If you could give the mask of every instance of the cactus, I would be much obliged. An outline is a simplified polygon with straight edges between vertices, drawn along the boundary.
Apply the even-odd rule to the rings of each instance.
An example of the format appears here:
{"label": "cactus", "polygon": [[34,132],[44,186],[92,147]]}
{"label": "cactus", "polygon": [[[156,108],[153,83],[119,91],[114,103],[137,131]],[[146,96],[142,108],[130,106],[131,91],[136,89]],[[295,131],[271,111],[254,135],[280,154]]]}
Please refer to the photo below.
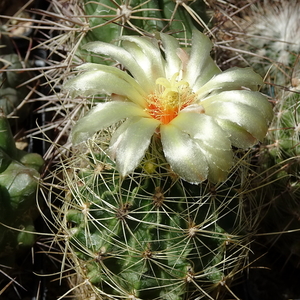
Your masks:
{"label": "cactus", "polygon": [[[258,90],[263,80],[250,69],[233,69],[221,72],[210,56],[212,45],[207,37],[198,31],[209,31],[203,1],[99,1],[51,1],[50,5],[56,13],[42,13],[46,18],[63,16],[58,22],[61,34],[52,39],[43,41],[42,45],[65,59],[61,64],[49,59],[53,72],[47,70],[45,74],[54,91],[69,77],[64,87],[76,99],[68,100],[59,92],[55,98],[65,101],[56,112],[57,116],[66,115],[63,131],[68,131],[74,120],[81,118],[72,130],[72,149],[69,143],[58,149],[61,159],[49,176],[59,180],[50,189],[47,201],[60,189],[61,204],[49,202],[57,231],[55,235],[64,254],[63,266],[76,272],[72,290],[78,289],[77,298],[118,299],[221,299],[228,293],[235,297],[229,288],[231,281],[237,277],[247,261],[248,247],[255,229],[250,218],[253,214],[249,183],[251,151],[244,151],[265,136],[272,113],[271,107]],[[68,74],[75,64],[80,64],[79,70],[82,74],[74,77]],[[96,102],[100,102],[84,117],[80,117]],[[116,64],[125,68],[126,72],[116,68]],[[104,101],[108,94],[113,101]],[[138,98],[147,98],[146,104]],[[27,236],[25,230],[19,237]]]}
{"label": "cactus", "polygon": [[261,213],[264,217],[261,222],[262,232],[279,232],[275,242],[273,236],[266,235],[266,244],[274,244],[273,248],[285,258],[286,262],[292,260],[295,265],[299,265],[299,257],[298,253],[299,245],[299,230],[300,224],[299,219],[300,205],[299,201],[300,193],[300,169],[299,164],[300,152],[299,129],[300,108],[299,95],[296,91],[289,92],[285,91],[278,91],[279,97],[274,109],[276,116],[270,128],[270,131],[265,142],[262,146],[262,152],[259,158],[259,167],[261,174],[260,178],[267,186],[259,192],[259,198],[264,200],[263,202],[264,208]]}
{"label": "cactus", "polygon": [[[68,247],[68,261],[73,261],[74,270],[83,277],[82,281],[90,288],[90,294],[79,294],[78,297],[94,297],[101,299],[220,299],[222,294],[247,258],[247,244],[249,240],[246,235],[246,227],[237,212],[244,206],[241,201],[245,180],[241,180],[245,168],[238,169],[226,183],[217,185],[206,182],[200,185],[192,185],[181,180],[169,169],[163,158],[154,153],[142,162],[140,167],[130,176],[123,178],[116,169],[115,163],[105,154],[105,145],[100,149],[98,143],[91,142],[86,148],[84,154],[64,162],[66,187],[69,191],[65,194],[63,206],[59,210],[59,225],[65,236]],[[77,151],[82,151],[82,145]]]}
{"label": "cactus", "polygon": [[43,160],[41,156],[35,153],[28,153],[25,151],[17,149],[11,131],[9,123],[5,115],[1,112],[0,117],[0,153],[1,157],[0,176],[0,199],[1,203],[0,220],[0,246],[1,250],[0,255],[1,262],[4,258],[3,264],[8,264],[7,257],[9,256],[12,260],[12,262],[18,248],[25,246],[32,246],[35,240],[34,235],[34,227],[33,223],[38,213],[35,203],[38,184],[41,169],[43,165]]}
{"label": "cactus", "polygon": [[[265,0],[267,1],[258,2],[250,5],[248,10],[244,11],[244,17],[234,20],[237,25],[237,30],[241,31],[238,39],[231,41],[232,48],[237,48],[237,52],[242,49],[243,61],[252,66],[261,76],[266,77],[267,82],[283,86],[288,86],[287,77],[291,75],[295,66],[298,62],[298,56],[300,49],[300,33],[298,25],[300,21],[300,8],[297,1],[279,1]],[[239,58],[239,62],[235,61],[239,65],[243,62]],[[229,34],[234,35],[234,31]]]}
{"label": "cactus", "polygon": [[[61,207],[51,207],[63,252],[67,256],[63,259],[76,274],[71,291],[78,289],[77,298],[117,299],[221,299],[229,288],[230,283],[241,271],[246,260],[251,236],[247,232],[251,220],[245,219],[246,209],[252,203],[247,195],[249,170],[247,154],[242,150],[233,150],[231,146],[246,149],[265,136],[268,122],[272,119],[272,108],[256,88],[263,83],[260,77],[249,69],[233,69],[222,73],[210,57],[211,44],[209,39],[191,27],[200,26],[189,13],[195,16],[188,6],[169,1],[165,3],[173,7],[163,11],[155,10],[161,2],[130,3],[139,17],[135,20],[133,11],[129,19],[110,17],[111,10],[104,1],[90,1],[81,7],[89,10],[88,27],[76,37],[76,47],[68,59],[87,62],[78,69],[84,73],[69,80],[63,87],[74,96],[91,96],[86,100],[100,103],[78,122],[72,130],[73,147],[63,155],[52,177],[64,176],[55,187],[60,187]],[[156,85],[157,89],[145,107],[141,99]],[[204,126],[197,136],[195,127],[189,125],[188,116],[193,117],[194,124]],[[123,64],[128,73],[122,71],[112,65],[114,61]],[[129,119],[118,128],[111,126],[124,118]],[[102,102],[106,92],[114,101]],[[229,109],[227,115],[218,110],[217,106]],[[194,46],[186,51],[179,42],[189,48],[191,38]],[[134,124],[141,117],[139,128]],[[160,46],[166,51],[162,56]],[[170,34],[157,33],[164,30]],[[245,117],[237,120],[239,114]],[[75,118],[82,116],[81,111]]]}
{"label": "cactus", "polygon": [[[260,174],[260,184],[264,181],[264,188],[260,190],[258,198],[264,208],[261,213],[263,217],[261,226],[264,233],[276,231],[283,234],[275,237],[278,242],[274,242],[274,235],[266,238],[268,244],[275,243],[278,252],[288,260],[292,257],[299,264],[297,257],[297,241],[300,235],[296,232],[300,228],[299,217],[299,182],[300,174],[299,164],[300,150],[299,127],[300,110],[299,95],[300,88],[299,81],[300,70],[298,58],[300,51],[299,35],[300,7],[295,2],[283,1],[276,3],[267,0],[262,4],[252,5],[252,13],[256,21],[249,27],[249,33],[255,35],[255,38],[249,38],[249,50],[255,50],[262,58],[253,57],[251,61],[256,62],[255,66],[270,83],[266,92],[273,98],[275,115],[268,134],[261,147],[258,166]],[[286,234],[290,231],[297,230],[292,234]]]}
{"label": "cactus", "polygon": [[[2,1],[1,6],[2,10],[0,14],[7,13],[11,16],[1,15],[0,38],[0,66],[1,68],[0,77],[0,169],[0,256],[1,264],[12,267],[18,254],[18,250],[34,245],[35,237],[34,233],[35,229],[33,224],[36,218],[39,214],[35,204],[41,170],[44,162],[41,156],[36,153],[29,153],[23,150],[17,149],[10,125],[18,125],[13,127],[13,130],[23,127],[23,121],[27,117],[32,106],[27,103],[31,93],[31,88],[29,82],[33,74],[26,69],[33,63],[29,59],[29,54],[24,53],[24,48],[30,44],[28,35],[32,31],[22,23],[22,19],[31,15],[24,10],[32,7],[32,3],[28,2],[27,4],[19,2],[12,8],[8,1]],[[27,21],[27,25],[34,23]]]}
{"label": "cactus", "polygon": [[254,24],[249,30],[251,34],[256,35],[256,39],[251,42],[256,52],[263,58],[269,60],[269,63],[264,66],[265,73],[268,71],[272,80],[279,84],[286,85],[285,77],[289,74],[291,69],[297,61],[297,56],[300,50],[300,45],[299,41],[300,35],[299,26],[300,16],[299,18],[300,10],[299,5],[295,2],[283,1],[275,5],[267,2],[253,10],[257,21]]}
{"label": "cactus", "polygon": [[[299,160],[300,156],[299,125],[300,112],[299,99],[299,78],[300,72],[298,59],[300,51],[299,4],[293,1],[267,1],[250,4],[249,9],[243,11],[243,18],[233,18],[237,29],[242,30],[234,41],[235,30],[229,31],[231,38],[228,44],[232,47],[237,47],[235,54],[241,50],[244,60],[263,76],[269,84],[264,87],[264,93],[268,94],[274,105],[275,114],[266,138],[258,148],[254,159],[255,163],[254,169],[257,175],[251,183],[255,200],[260,209],[257,215],[259,234],[257,238],[258,244],[253,246],[255,264],[260,266],[268,268],[272,271],[252,271],[247,274],[254,291],[249,297],[254,298],[273,299],[271,292],[259,291],[261,286],[270,286],[272,281],[281,282],[276,289],[276,299],[299,298],[299,292],[286,278],[297,277],[299,265],[299,234],[300,188],[299,181],[300,177]],[[257,276],[260,272],[266,272],[267,276],[263,273],[263,282],[258,283]],[[227,23],[227,30],[234,25]],[[264,257],[258,257],[263,253]]]}
{"label": "cactus", "polygon": [[117,40],[123,35],[147,35],[166,30],[175,35],[177,39],[187,40],[191,38],[191,33],[194,26],[201,28],[207,27],[206,23],[208,19],[204,2],[200,0],[194,1],[190,7],[183,1],[176,2],[168,0],[162,1],[145,1],[143,2],[135,0],[131,1],[116,1],[114,2],[109,0],[95,1],[84,0],[82,4],[86,15],[88,16],[88,29],[83,39],[83,44],[92,41],[100,40],[104,42],[111,42]]}

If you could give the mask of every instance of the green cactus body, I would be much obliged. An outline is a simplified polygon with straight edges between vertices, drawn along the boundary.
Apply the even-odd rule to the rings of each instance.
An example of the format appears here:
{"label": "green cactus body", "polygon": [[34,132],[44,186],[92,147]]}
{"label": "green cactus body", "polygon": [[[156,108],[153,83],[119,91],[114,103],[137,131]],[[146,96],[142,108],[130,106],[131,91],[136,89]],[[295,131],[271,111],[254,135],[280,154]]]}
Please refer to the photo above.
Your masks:
{"label": "green cactus body", "polygon": [[[299,123],[300,117],[299,94],[296,92],[280,92],[278,100],[274,108],[276,115],[271,126],[270,131],[263,147],[263,151],[260,156],[260,171],[262,175],[259,177],[268,185],[263,189],[259,189],[259,199],[264,199],[265,209],[261,210],[263,215],[262,226],[264,232],[278,232],[281,237],[275,236],[276,242],[274,247],[278,252],[289,260],[293,260],[295,265],[299,264],[299,223],[300,207],[299,203],[300,195],[300,166],[299,162],[300,156]],[[274,236],[270,236],[266,235],[267,243],[274,244]]]}
{"label": "green cactus body", "polygon": [[[235,184],[236,189],[228,188],[226,184],[233,185],[232,181],[218,187],[208,184],[196,185],[188,184],[178,179],[175,174],[156,168],[154,175],[141,169],[128,178],[122,179],[116,170],[113,162],[103,153],[92,152],[86,158],[85,167],[68,166],[67,183],[70,189],[62,208],[64,229],[70,245],[71,260],[77,261],[76,270],[84,276],[93,287],[100,299],[166,299],[170,300],[191,299],[213,299],[211,292],[216,290],[233,276],[233,270],[238,268],[247,250],[245,246],[246,240],[240,241],[244,227],[237,219],[237,212],[240,207],[240,182]],[[73,170],[75,175],[70,177]],[[230,258],[233,252],[235,257]]]}
{"label": "green cactus body", "polygon": [[270,154],[274,157],[275,163],[279,163],[286,159],[299,156],[300,154],[300,135],[299,137],[300,127],[299,129],[300,108],[299,102],[300,98],[296,90],[295,92],[283,92],[275,107],[276,116],[270,129],[270,134],[267,136],[270,140],[270,145],[269,150]]}
{"label": "green cactus body", "polygon": [[[257,276],[260,272],[250,270],[248,278],[257,292],[263,286],[270,286],[272,280],[280,282],[276,296],[270,296],[270,293],[258,292],[254,298],[264,298],[269,297],[278,299],[293,298],[294,287],[289,282],[286,286],[282,281],[292,275],[299,266],[300,236],[299,232],[300,224],[300,133],[300,99],[299,94],[300,90],[299,79],[300,71],[298,58],[300,53],[300,7],[298,1],[258,1],[249,6],[249,10],[245,9],[241,19],[237,18],[238,27],[242,28],[244,38],[240,39],[240,35],[237,35],[234,44],[237,51],[242,50],[243,58],[235,63],[240,65],[245,61],[264,77],[266,84],[263,91],[269,95],[274,105],[274,116],[268,134],[258,149],[254,159],[256,176],[252,181],[252,191],[254,200],[260,208],[256,217],[259,235],[257,239],[258,243],[253,248],[255,264],[271,267],[268,276],[263,275],[263,282],[258,283]],[[263,252],[265,257],[260,257]]]}
{"label": "green cactus body", "polygon": [[[244,214],[248,183],[248,167],[243,158],[238,160],[239,152],[233,150],[232,146],[245,149],[264,137],[273,112],[265,98],[256,90],[263,80],[249,69],[231,70],[223,74],[209,54],[213,46],[208,37],[193,27],[201,27],[191,14],[199,14],[204,1],[195,1],[193,11],[186,1],[166,1],[84,1],[82,8],[86,14],[87,27],[76,34],[81,38],[74,57],[86,63],[79,67],[83,71],[63,86],[74,97],[86,96],[87,102],[103,94],[110,95],[113,101],[104,101],[76,124],[71,132],[73,145],[69,153],[60,162],[57,168],[63,172],[62,181],[55,187],[60,187],[62,204],[51,208],[65,255],[65,268],[74,271],[77,280],[72,287],[79,299],[178,300],[221,299],[230,282],[240,271],[247,256],[249,239],[247,232],[248,221]],[[184,113],[190,113],[199,123],[198,129],[191,126],[191,119]],[[184,140],[194,152],[181,147]],[[179,165],[176,160],[176,154],[184,156]],[[142,154],[135,155],[137,151],[136,147],[144,149]],[[229,120],[223,107],[227,109],[233,120]],[[76,119],[84,112],[79,107]],[[108,66],[122,64],[122,69]],[[125,13],[125,5],[133,9]],[[139,157],[132,165],[133,156]],[[235,117],[247,115],[244,120]],[[90,144],[82,145],[87,139]]]}
{"label": "green cactus body", "polygon": [[[186,42],[191,39],[193,28],[204,29],[191,16],[186,8],[172,0],[154,1],[142,1],[138,0],[128,1],[118,1],[104,0],[92,1],[84,0],[83,6],[85,13],[88,17],[88,28],[84,36],[81,41],[81,47],[89,42],[96,41],[110,42],[119,43],[120,36],[127,35],[154,35],[159,32],[164,31],[170,32],[174,36],[180,40]],[[99,57],[92,56],[80,47],[78,55],[88,62],[107,64],[112,63]],[[201,20],[207,20],[205,6],[202,0],[197,0],[193,5],[197,10],[198,15],[195,13]],[[185,4],[186,7],[190,7]]]}
{"label": "green cactus body", "polygon": [[23,151],[16,148],[15,144],[9,123],[4,114],[0,113],[0,204],[0,246],[1,250],[0,255],[0,259],[5,258],[11,254],[11,250],[16,248],[21,245],[25,246],[29,246],[33,244],[35,238],[32,232],[34,228],[33,223],[38,213],[35,203],[37,190],[41,169],[43,165],[43,160],[40,155]]}

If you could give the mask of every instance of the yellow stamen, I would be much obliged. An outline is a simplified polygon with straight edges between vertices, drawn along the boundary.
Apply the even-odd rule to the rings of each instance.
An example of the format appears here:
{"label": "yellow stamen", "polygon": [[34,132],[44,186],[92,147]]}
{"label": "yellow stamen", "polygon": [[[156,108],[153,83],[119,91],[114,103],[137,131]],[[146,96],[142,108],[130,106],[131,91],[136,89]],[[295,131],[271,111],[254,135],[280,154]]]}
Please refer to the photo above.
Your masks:
{"label": "yellow stamen", "polygon": [[153,93],[149,95],[147,100],[148,104],[147,108],[152,117],[162,122],[162,124],[167,124],[178,115],[179,111],[186,107],[195,101],[195,96],[189,86],[188,82],[182,80],[177,82],[177,79],[180,73],[175,73],[170,80],[163,78],[158,78],[156,81],[157,88]]}

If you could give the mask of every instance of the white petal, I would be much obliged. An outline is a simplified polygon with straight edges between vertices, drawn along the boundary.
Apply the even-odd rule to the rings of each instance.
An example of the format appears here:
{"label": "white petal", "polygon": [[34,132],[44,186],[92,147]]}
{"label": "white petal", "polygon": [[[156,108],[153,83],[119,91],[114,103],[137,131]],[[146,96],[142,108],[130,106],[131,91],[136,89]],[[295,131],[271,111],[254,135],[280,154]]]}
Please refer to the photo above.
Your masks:
{"label": "white petal", "polygon": [[265,119],[256,109],[244,104],[239,103],[225,102],[214,102],[209,105],[204,107],[205,109],[205,113],[217,119],[221,119],[230,121],[237,124],[248,132],[254,137],[259,140],[261,140],[265,137],[268,128],[267,123]]}
{"label": "white petal", "polygon": [[92,135],[98,131],[111,125],[125,118],[134,116],[149,117],[149,115],[142,109],[138,106],[133,103],[120,101],[116,101],[112,102],[100,103],[96,106],[84,117],[79,120],[74,127],[71,133],[73,143],[77,144],[88,139],[92,137]]}
{"label": "white petal", "polygon": [[185,110],[182,110],[177,117],[173,119],[170,123],[185,132],[192,136],[193,138],[201,140],[204,143],[214,148],[218,149],[227,150],[231,150],[231,144],[229,138],[228,140],[229,135],[219,126],[213,118],[209,116],[204,114],[200,114],[192,112],[185,112]]}
{"label": "white petal", "polygon": [[174,74],[180,71],[182,67],[182,62],[177,54],[177,49],[180,48],[179,41],[178,43],[177,39],[168,34],[160,33],[161,39],[164,47],[167,65],[166,63],[166,76],[167,78],[171,78]]}
{"label": "white petal", "polygon": [[145,91],[137,81],[131,76],[127,73],[115,67],[103,65],[102,64],[90,63],[86,63],[77,67],[76,69],[80,70],[89,71],[104,71],[102,72],[110,73],[115,75],[121,79],[127,82],[137,90],[142,96],[146,97],[147,95]]}
{"label": "white petal", "polygon": [[212,76],[220,72],[219,68],[216,65],[213,61],[210,56],[210,52],[212,48],[212,43],[208,37],[197,30],[193,30],[192,43],[190,58],[188,64],[186,73],[183,79],[188,82],[192,87],[196,81],[199,75],[203,84],[209,80]]}
{"label": "white petal", "polygon": [[147,93],[151,92],[153,86],[149,82],[149,77],[141,67],[135,59],[129,52],[122,48],[114,45],[99,41],[95,41],[97,42],[93,42],[86,44],[82,49],[99,54],[103,54],[109,56],[123,65],[132,75],[141,86],[145,89]]}
{"label": "white petal", "polygon": [[197,143],[188,135],[169,123],[170,124],[165,125],[161,125],[160,130],[163,149],[166,159],[170,165],[173,171],[179,175],[184,180],[194,184],[200,183],[206,179],[208,175],[208,165],[206,159]]}
{"label": "white petal", "polygon": [[155,39],[151,40],[147,38],[143,37],[129,36],[124,36],[121,38],[123,41],[122,46],[133,56],[148,77],[148,81],[155,83],[156,79],[160,77],[165,77],[165,61],[163,58],[157,42]]}
{"label": "white petal", "polygon": [[218,148],[212,147],[212,146],[205,143],[202,140],[198,139],[196,140],[205,156],[209,167],[209,171],[208,178],[210,181],[215,183],[223,181],[227,178],[228,173],[233,164],[233,154],[231,149],[227,150],[225,150]]}
{"label": "white petal", "polygon": [[119,127],[117,131],[113,135],[110,145],[109,151],[113,159],[116,158],[116,166],[121,175],[125,176],[136,168],[142,159],[150,143],[152,135],[154,134],[156,128],[159,126],[160,122],[152,118],[141,118],[137,117],[128,120]]}
{"label": "white petal", "polygon": [[257,90],[258,86],[263,84],[263,80],[262,80],[261,76],[256,73],[250,68],[231,68],[217,75],[210,80],[198,90],[196,92],[198,95],[198,99],[201,100],[213,92],[219,93],[223,91],[227,91],[231,90],[242,89],[243,87],[248,88],[252,90]]}
{"label": "white petal", "polygon": [[217,122],[223,130],[227,132],[230,135],[229,138],[233,146],[244,149],[246,149],[254,145],[257,141],[255,137],[254,137],[248,132],[237,124],[227,120],[220,119],[216,119]]}
{"label": "white petal", "polygon": [[[131,85],[129,78],[126,79],[126,81],[117,74],[115,72],[109,73],[105,71],[89,71],[75,77],[71,79],[65,84],[64,89],[70,91],[72,97],[79,96],[77,95],[86,96],[97,95],[105,93],[108,94],[113,94],[113,93],[127,97],[131,101],[145,108],[146,102],[145,97],[136,89],[134,85]],[[124,73],[124,75],[130,76],[128,74]]]}
{"label": "white petal", "polygon": [[196,79],[194,84],[192,87],[192,88],[195,93],[197,91],[205,84],[217,74],[221,73],[220,69],[219,68],[216,64],[211,57],[208,57],[206,63],[201,70],[200,74]]}
{"label": "white petal", "polygon": [[229,139],[229,134],[225,132],[213,118],[204,114],[199,114],[192,112],[186,112],[184,110],[179,113],[180,114],[169,123],[174,125],[184,132],[188,133],[197,143],[201,149],[206,159],[209,168],[208,175],[209,180],[213,182],[218,182],[226,179],[228,172],[232,165],[232,156],[231,143]]}
{"label": "white petal", "polygon": [[235,90],[233,91],[225,91],[213,96],[205,98],[200,104],[205,108],[207,106],[211,103],[216,102],[224,102],[241,103],[248,106],[255,108],[259,114],[261,114],[263,118],[270,122],[273,117],[273,112],[272,107],[265,96],[264,96],[259,92],[250,91],[246,90]]}

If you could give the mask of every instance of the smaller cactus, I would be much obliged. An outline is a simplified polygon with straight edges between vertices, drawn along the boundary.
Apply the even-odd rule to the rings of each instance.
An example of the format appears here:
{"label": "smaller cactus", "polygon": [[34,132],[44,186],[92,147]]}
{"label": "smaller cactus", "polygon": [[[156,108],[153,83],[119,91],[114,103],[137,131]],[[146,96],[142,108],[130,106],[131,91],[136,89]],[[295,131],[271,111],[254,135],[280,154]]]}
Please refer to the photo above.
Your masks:
{"label": "smaller cactus", "polygon": [[17,149],[12,135],[9,123],[5,115],[1,111],[0,116],[0,178],[0,204],[1,208],[0,213],[0,246],[1,250],[0,255],[1,260],[8,255],[12,258],[15,256],[11,254],[13,248],[14,255],[18,247],[33,245],[34,240],[33,235],[29,232],[34,230],[33,222],[37,214],[37,209],[35,205],[37,189],[41,169],[43,165],[43,160],[41,156],[34,153],[30,153]]}
{"label": "smaller cactus", "polygon": [[278,99],[276,104],[275,109],[276,116],[270,128],[270,132],[268,136],[270,143],[268,146],[270,155],[274,158],[274,163],[282,163],[282,161],[295,157],[299,157],[300,155],[300,98],[297,90],[289,92],[282,92]]}
{"label": "smaller cactus", "polygon": [[300,51],[300,32],[299,28],[300,18],[300,7],[298,2],[286,0],[280,1],[268,1],[259,2],[252,4],[249,19],[252,23],[244,25],[246,33],[251,37],[246,37],[242,45],[238,44],[242,49],[250,51],[246,58],[255,70],[262,76],[268,76],[268,81],[283,86],[287,84],[286,80],[295,64]]}
{"label": "smaller cactus", "polygon": [[[298,252],[299,247],[300,207],[300,133],[300,98],[298,92],[280,92],[274,109],[276,115],[271,125],[270,131],[265,142],[262,146],[263,150],[259,158],[261,175],[260,180],[266,184],[265,188],[260,190],[258,198],[263,200],[265,209],[261,211],[264,216],[261,226],[264,232],[282,232],[280,237],[276,236],[276,244],[272,247],[288,259],[292,259],[297,266],[300,262],[300,258]],[[266,235],[267,243],[274,243],[274,237]]]}
{"label": "smaller cactus", "polygon": [[[234,18],[239,29],[243,28],[243,32],[237,35],[227,27],[230,35],[227,45],[237,48],[235,53],[243,53],[243,62],[247,61],[258,73],[262,75],[269,84],[264,86],[264,92],[268,94],[274,104],[274,117],[267,135],[260,146],[255,159],[255,170],[257,175],[252,182],[253,199],[260,208],[256,218],[259,229],[259,244],[253,246],[253,252],[259,255],[263,251],[268,251],[261,260],[254,256],[254,260],[264,267],[271,261],[270,268],[270,276],[277,273],[284,278],[288,278],[292,272],[288,265],[292,268],[298,268],[300,260],[299,252],[300,204],[300,125],[300,113],[299,80],[300,70],[299,65],[300,43],[300,7],[298,1],[275,1],[267,0],[265,1],[257,1],[243,10],[244,18]],[[294,286],[286,286],[281,281],[280,289],[285,289],[285,295],[276,295],[277,299],[300,298],[291,294]],[[265,290],[262,299],[274,299]],[[277,261],[284,262],[277,271],[278,266],[274,260],[275,255]],[[253,279],[254,291],[258,281],[256,275]],[[263,286],[271,286],[268,278]],[[236,36],[236,41],[232,40]]]}
{"label": "smaller cactus", "polygon": [[[252,6],[255,21],[249,29],[249,33],[257,35],[250,40],[264,58],[257,61],[256,67],[266,73],[272,84],[269,88],[269,93],[274,99],[274,111],[275,115],[266,138],[261,147],[262,151],[259,157],[259,169],[261,173],[260,179],[268,184],[261,192],[259,199],[263,199],[268,211],[262,222],[266,226],[265,231],[269,230],[281,232],[293,228],[288,225],[289,221],[294,229],[300,226],[298,215],[299,214],[300,204],[297,200],[299,196],[299,188],[300,170],[299,166],[300,148],[300,113],[299,80],[300,70],[297,58],[300,52],[300,30],[299,26],[300,18],[300,6],[294,1],[284,1],[273,3],[267,0],[263,5],[257,4]],[[258,59],[253,57],[253,61]]]}

